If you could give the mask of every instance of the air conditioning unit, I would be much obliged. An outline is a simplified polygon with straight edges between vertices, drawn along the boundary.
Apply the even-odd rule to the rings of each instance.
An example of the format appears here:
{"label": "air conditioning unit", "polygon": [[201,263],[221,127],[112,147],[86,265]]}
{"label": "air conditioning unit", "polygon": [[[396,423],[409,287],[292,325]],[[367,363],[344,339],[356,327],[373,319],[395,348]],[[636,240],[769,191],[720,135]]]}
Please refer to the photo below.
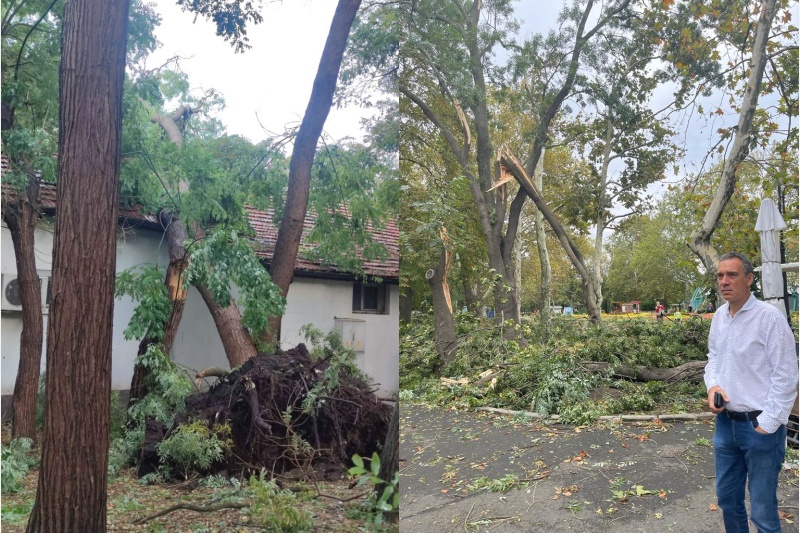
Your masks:
{"label": "air conditioning unit", "polygon": [[[18,277],[14,274],[2,274],[2,292],[1,299],[2,305],[1,307],[2,311],[21,311],[22,307],[19,292]],[[49,286],[50,286],[51,271],[47,270],[38,270],[37,272],[39,277],[42,302],[42,314],[48,314],[49,310],[50,296]]]}
{"label": "air conditioning unit", "polygon": [[18,281],[16,275],[12,274],[2,274],[2,303],[1,307],[2,311],[21,311],[22,307],[20,298]]}

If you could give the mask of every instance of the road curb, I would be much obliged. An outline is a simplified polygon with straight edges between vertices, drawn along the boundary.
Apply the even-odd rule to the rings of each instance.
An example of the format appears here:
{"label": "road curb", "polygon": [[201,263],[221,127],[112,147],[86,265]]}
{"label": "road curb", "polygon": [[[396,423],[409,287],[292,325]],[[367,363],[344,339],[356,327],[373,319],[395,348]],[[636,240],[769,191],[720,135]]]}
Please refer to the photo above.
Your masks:
{"label": "road curb", "polygon": [[[712,420],[715,415],[709,412],[704,413],[684,414],[664,414],[642,415],[609,415],[599,416],[597,420],[628,422],[653,421],[657,420],[666,421],[683,421]],[[526,411],[515,411],[506,409],[487,407],[477,407],[477,411],[482,411],[514,416],[522,415],[532,419],[553,420],[560,420],[560,415],[544,415],[537,413]]]}

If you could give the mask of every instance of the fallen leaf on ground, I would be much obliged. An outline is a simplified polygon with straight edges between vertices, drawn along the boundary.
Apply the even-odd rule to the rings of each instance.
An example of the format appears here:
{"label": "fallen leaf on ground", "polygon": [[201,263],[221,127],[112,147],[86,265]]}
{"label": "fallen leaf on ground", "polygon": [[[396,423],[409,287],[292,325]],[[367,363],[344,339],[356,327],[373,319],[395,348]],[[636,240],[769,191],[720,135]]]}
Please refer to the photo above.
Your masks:
{"label": "fallen leaf on ground", "polygon": [[717,505],[712,503],[713,504],[709,504],[709,511],[716,511],[717,509]]}

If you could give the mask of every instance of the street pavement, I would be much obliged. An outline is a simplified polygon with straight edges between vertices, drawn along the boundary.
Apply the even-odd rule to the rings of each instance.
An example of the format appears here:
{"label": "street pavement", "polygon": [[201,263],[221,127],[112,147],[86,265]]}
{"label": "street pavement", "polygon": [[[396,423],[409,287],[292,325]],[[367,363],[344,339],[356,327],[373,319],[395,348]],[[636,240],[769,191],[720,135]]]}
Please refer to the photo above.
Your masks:
{"label": "street pavement", "polygon": [[[630,423],[607,422],[581,427],[484,412],[464,412],[405,403],[401,404],[400,467],[400,526],[402,533],[489,531],[494,532],[696,532],[709,533],[724,532],[721,511],[716,506],[712,441],[714,421],[653,421]],[[796,466],[782,470],[778,493],[782,532],[798,532],[798,471]]]}

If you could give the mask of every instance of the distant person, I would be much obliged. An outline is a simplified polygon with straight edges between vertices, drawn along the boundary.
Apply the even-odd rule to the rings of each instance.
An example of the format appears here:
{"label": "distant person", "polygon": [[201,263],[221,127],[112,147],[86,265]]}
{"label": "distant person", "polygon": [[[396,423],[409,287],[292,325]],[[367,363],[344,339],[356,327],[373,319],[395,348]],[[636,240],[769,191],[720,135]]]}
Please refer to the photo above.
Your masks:
{"label": "distant person", "polygon": [[656,301],[656,305],[655,310],[657,321],[663,321],[663,319],[666,313],[664,305],[659,302],[661,301]]}
{"label": "distant person", "polygon": [[714,311],[713,307],[711,303],[708,303],[706,308],[706,312],[708,313],[712,313]]}
{"label": "distant person", "polygon": [[[749,290],[754,278],[752,263],[742,253],[730,252],[721,256],[717,270],[718,284],[726,303],[719,307],[712,320],[708,343],[708,360],[704,376],[708,394],[708,405],[716,417],[714,444],[716,492],[727,533],[749,531],[747,511],[745,505],[745,485],[749,484],[751,519],[760,533],[780,533],[781,527],[777,502],[778,478],[784,459],[788,418],[795,400],[798,375],[794,336],[785,318],[776,308],[755,298]],[[721,407],[714,405],[715,393],[719,393],[723,403]]]}
{"label": "distant person", "polygon": [[688,306],[688,310],[687,314],[690,315],[694,314],[693,313],[693,308],[692,306]]}

